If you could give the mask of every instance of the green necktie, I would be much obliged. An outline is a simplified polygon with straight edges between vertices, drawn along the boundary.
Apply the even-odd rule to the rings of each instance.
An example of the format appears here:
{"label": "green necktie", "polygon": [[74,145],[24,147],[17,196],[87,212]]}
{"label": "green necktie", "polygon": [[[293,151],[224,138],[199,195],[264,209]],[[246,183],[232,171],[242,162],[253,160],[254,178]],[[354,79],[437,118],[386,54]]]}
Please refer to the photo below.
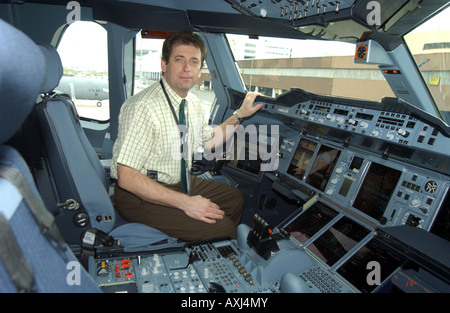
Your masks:
{"label": "green necktie", "polygon": [[[186,166],[186,162],[184,158],[183,143],[182,143],[180,147],[181,157],[181,186],[184,191],[187,192],[187,187]],[[179,123],[184,126],[186,125],[185,106],[185,99],[182,99],[179,110]],[[180,131],[180,135],[181,139],[183,137],[183,133],[181,132]]]}

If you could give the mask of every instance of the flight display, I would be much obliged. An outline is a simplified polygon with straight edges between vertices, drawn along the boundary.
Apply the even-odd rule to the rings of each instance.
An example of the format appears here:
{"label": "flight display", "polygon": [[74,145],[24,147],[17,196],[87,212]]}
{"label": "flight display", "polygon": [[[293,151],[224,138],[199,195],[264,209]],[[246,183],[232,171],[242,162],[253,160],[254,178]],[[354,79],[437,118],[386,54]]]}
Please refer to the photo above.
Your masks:
{"label": "flight display", "polygon": [[326,145],[322,145],[319,150],[306,179],[306,183],[313,187],[314,187],[323,192],[332,174],[333,170],[340,155],[341,151],[335,148]]}
{"label": "flight display", "polygon": [[260,171],[262,161],[258,152],[258,143],[253,142],[247,138],[243,140],[239,138],[235,138],[233,144],[233,152],[231,157],[229,160],[228,166],[245,172],[254,176],[258,175]]}
{"label": "flight display", "polygon": [[359,224],[347,217],[343,217],[328,229],[308,246],[308,249],[312,251],[326,263],[330,266],[334,265],[342,257],[353,248],[370,233],[370,230]]}
{"label": "flight display", "polygon": [[339,214],[334,210],[320,202],[317,202],[312,206],[305,211],[296,218],[288,225],[284,229],[300,242],[304,243],[313,236],[328,223],[335,217]]}
{"label": "flight display", "polygon": [[450,242],[450,192],[448,191],[440,207],[440,209],[431,228],[430,232],[435,234],[440,237]]}
{"label": "flight display", "polygon": [[383,215],[385,211],[389,201],[401,175],[401,171],[373,162],[371,165],[359,191],[353,206],[360,211],[379,221]]}
{"label": "flight display", "polygon": [[295,153],[288,168],[287,173],[291,175],[300,180],[303,180],[304,177],[313,157],[315,151],[318,144],[316,142],[306,139],[302,139],[299,143]]}
{"label": "flight display", "polygon": [[375,284],[369,284],[367,279],[366,279],[369,272],[367,267],[370,262],[377,262],[382,270],[380,271],[381,281],[385,280],[388,277],[403,263],[405,259],[390,248],[375,239],[372,239],[360,249],[348,260],[344,264],[338,268],[337,272],[361,291],[367,293],[371,292],[378,286]]}

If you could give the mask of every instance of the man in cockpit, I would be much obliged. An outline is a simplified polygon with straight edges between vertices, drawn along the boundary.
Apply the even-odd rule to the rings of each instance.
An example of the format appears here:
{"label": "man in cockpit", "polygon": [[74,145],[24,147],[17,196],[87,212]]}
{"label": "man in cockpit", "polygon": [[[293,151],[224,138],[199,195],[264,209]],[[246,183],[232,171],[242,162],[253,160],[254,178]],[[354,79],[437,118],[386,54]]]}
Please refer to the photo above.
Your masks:
{"label": "man in cockpit", "polygon": [[237,227],[240,221],[244,204],[243,194],[232,186],[188,175],[193,154],[200,144],[206,144],[208,149],[221,146],[230,135],[230,128],[234,130],[242,118],[249,117],[261,108],[263,104],[253,105],[258,94],[249,92],[238,110],[222,124],[213,128],[206,123],[200,100],[188,91],[199,81],[206,54],[206,48],[199,36],[190,32],[174,32],[168,36],[163,45],[161,62],[162,80],[124,101],[119,117],[118,137],[114,145],[111,169],[111,176],[117,180],[114,197],[115,208],[126,221],[145,224],[160,230],[171,236],[187,241],[193,241],[224,237],[235,237]]}

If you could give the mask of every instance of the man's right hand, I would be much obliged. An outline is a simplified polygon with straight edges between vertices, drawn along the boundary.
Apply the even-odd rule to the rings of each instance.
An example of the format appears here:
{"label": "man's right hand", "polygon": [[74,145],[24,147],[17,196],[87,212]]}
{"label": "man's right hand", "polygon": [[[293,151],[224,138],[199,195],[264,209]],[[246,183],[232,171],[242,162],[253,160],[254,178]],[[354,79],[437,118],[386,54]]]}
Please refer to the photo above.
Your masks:
{"label": "man's right hand", "polygon": [[183,210],[185,214],[192,218],[211,224],[214,224],[218,220],[223,218],[224,213],[217,204],[214,203],[209,200],[198,195],[196,196],[191,196],[171,190],[165,187],[144,175],[138,171],[128,166],[120,165],[118,168],[118,185],[122,188],[134,194],[144,200],[153,203],[176,208]]}
{"label": "man's right hand", "polygon": [[188,199],[182,209],[189,217],[211,224],[213,224],[218,220],[222,219],[224,215],[224,211],[220,210],[220,207],[216,204],[207,199],[197,195],[198,196],[193,196]]}

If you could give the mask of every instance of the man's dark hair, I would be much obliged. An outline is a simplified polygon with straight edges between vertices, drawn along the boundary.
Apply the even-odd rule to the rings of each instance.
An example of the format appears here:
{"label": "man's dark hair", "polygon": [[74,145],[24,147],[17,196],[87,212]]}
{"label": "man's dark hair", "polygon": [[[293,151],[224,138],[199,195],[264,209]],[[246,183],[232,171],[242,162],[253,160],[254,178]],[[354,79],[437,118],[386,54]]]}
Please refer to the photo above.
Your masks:
{"label": "man's dark hair", "polygon": [[166,39],[163,44],[162,53],[162,59],[167,63],[169,63],[169,59],[174,45],[182,44],[187,45],[191,45],[196,47],[200,49],[201,55],[201,66],[202,68],[206,57],[206,47],[202,39],[198,35],[188,31],[177,31],[179,32],[174,32],[169,35]]}

